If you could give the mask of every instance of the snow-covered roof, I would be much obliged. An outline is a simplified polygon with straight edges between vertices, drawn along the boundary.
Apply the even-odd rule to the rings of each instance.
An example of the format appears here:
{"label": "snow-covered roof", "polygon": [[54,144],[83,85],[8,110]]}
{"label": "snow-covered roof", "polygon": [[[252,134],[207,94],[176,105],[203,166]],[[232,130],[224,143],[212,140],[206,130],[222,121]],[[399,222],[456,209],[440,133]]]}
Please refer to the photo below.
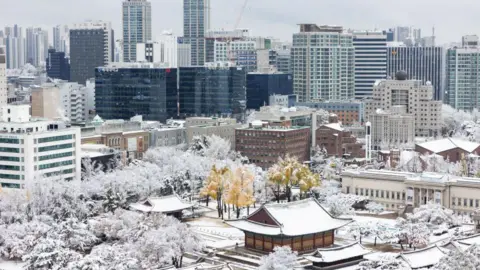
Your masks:
{"label": "snow-covered roof", "polygon": [[431,141],[419,144],[417,145],[419,146],[430,151],[434,153],[438,153],[446,151],[451,149],[458,148],[462,149],[467,152],[471,153],[472,152],[480,146],[480,144],[477,143],[450,138],[446,138],[439,140]]}
{"label": "snow-covered roof", "polygon": [[[349,219],[334,218],[314,198],[287,203],[270,203],[264,205],[245,219],[227,221],[226,223],[241,230],[267,235],[285,235],[290,236],[305,235],[333,230],[345,226],[353,221]],[[278,226],[259,223],[248,219],[264,208],[267,213],[277,224]]]}
{"label": "snow-covered roof", "polygon": [[330,263],[348,259],[360,256],[363,256],[372,252],[371,250],[366,248],[357,242],[347,245],[338,247],[317,249],[312,255],[304,256],[307,260],[314,262],[320,263],[321,262]]}
{"label": "snow-covered roof", "polygon": [[344,131],[344,129],[341,125],[340,123],[332,123],[324,125],[326,127],[339,131]]}
{"label": "snow-covered roof", "polygon": [[442,250],[439,246],[434,245],[426,248],[414,251],[402,253],[399,257],[405,261],[412,269],[424,268],[432,266],[438,263],[442,257],[446,256],[446,251]]}
{"label": "snow-covered roof", "polygon": [[138,211],[145,212],[170,213],[175,212],[190,208],[194,205],[186,203],[180,199],[177,195],[169,195],[171,196],[157,197],[152,197],[142,202],[138,203],[130,204],[130,208]]}
{"label": "snow-covered roof", "polygon": [[441,247],[448,250],[452,251],[456,250],[465,251],[470,245],[460,243],[456,241],[449,241],[449,242],[442,244]]}
{"label": "snow-covered roof", "polygon": [[475,244],[480,245],[480,234],[476,234],[476,235],[466,237],[458,239],[457,240],[458,243],[468,245],[473,245]]}

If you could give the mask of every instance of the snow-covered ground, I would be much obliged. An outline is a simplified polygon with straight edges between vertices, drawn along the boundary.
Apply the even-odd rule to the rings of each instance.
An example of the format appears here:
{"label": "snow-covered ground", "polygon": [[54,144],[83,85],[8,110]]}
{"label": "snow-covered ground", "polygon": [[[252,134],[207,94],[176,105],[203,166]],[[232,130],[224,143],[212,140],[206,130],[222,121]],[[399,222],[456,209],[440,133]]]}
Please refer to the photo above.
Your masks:
{"label": "snow-covered ground", "polygon": [[24,265],[25,264],[21,262],[7,261],[0,261],[0,269],[3,270],[22,270]]}
{"label": "snow-covered ground", "polygon": [[244,243],[244,236],[243,232],[235,228],[230,227],[221,220],[217,218],[202,217],[188,222],[186,223],[192,228],[198,233],[199,233],[206,243],[207,247],[212,248],[224,248],[235,247],[236,244],[241,245]]}

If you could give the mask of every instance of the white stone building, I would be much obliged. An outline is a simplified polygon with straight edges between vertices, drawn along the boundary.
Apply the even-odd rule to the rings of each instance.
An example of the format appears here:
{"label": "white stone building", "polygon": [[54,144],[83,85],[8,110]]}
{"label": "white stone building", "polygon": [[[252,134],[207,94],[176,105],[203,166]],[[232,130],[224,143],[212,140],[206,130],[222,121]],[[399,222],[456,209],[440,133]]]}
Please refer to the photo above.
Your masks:
{"label": "white stone building", "polygon": [[235,149],[235,129],[240,128],[242,125],[236,122],[236,120],[231,118],[221,118],[199,117],[192,117],[186,119],[185,125],[186,129],[186,140],[189,145],[192,142],[194,137],[199,136],[210,136],[215,135],[231,142],[231,149]]}
{"label": "white stone building", "polygon": [[366,102],[365,114],[368,122],[370,118],[379,109],[387,111],[391,111],[394,106],[405,106],[407,114],[415,115],[415,136],[428,137],[436,136],[440,134],[441,124],[441,110],[442,102],[433,100],[433,86],[428,81],[424,86],[420,80],[407,80],[407,75],[404,71],[397,72],[396,80],[385,80],[377,81],[374,86],[372,99]]}
{"label": "white stone building", "polygon": [[406,113],[406,109],[405,106],[393,106],[391,111],[385,111],[378,109],[374,114],[369,117],[372,127],[372,143],[375,149],[389,149],[392,147],[396,147],[400,145],[408,145],[413,147],[415,138],[415,120],[414,115]]}
{"label": "white stone building", "polygon": [[414,173],[382,170],[346,170],[341,174],[342,184],[342,192],[348,194],[357,194],[363,196],[367,196],[371,200],[381,204],[388,210],[400,210],[407,206],[416,207],[432,201],[452,210],[457,213],[471,213],[480,207],[480,179],[476,178],[472,178],[460,177],[434,173],[426,173],[418,174]]}
{"label": "white stone building", "polygon": [[0,122],[0,183],[2,188],[24,188],[26,181],[30,181],[38,177],[55,177],[67,180],[80,179],[81,169],[81,157],[80,128],[66,128],[63,122],[43,120],[35,120],[30,118],[28,105],[11,105],[2,107],[2,122]]}

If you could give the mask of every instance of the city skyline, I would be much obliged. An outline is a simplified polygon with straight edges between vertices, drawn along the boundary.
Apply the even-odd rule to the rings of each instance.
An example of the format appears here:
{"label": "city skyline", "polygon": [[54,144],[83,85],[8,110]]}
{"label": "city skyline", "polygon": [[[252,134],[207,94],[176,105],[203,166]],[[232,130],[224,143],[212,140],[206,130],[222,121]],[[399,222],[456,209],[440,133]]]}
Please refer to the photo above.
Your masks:
{"label": "city skyline", "polygon": [[[401,5],[395,6],[396,12],[392,11],[391,4],[380,0],[369,0],[361,3],[353,1],[340,0],[325,6],[313,0],[300,0],[294,5],[285,0],[276,1],[275,6],[266,0],[248,2],[239,27],[250,29],[253,35],[264,36],[272,36],[284,41],[290,41],[299,23],[333,24],[360,30],[367,29],[384,29],[400,25],[420,27],[424,36],[431,35],[433,25],[440,44],[459,41],[462,35],[480,33],[472,20],[480,9],[480,4],[473,3],[462,0],[454,2],[426,0],[419,3],[412,0],[404,0]],[[7,2],[3,9],[10,12],[0,13],[0,25],[4,26],[18,24],[25,28],[31,26],[43,26],[52,32],[53,25],[79,23],[87,20],[98,20],[111,21],[115,31],[120,33],[122,26],[122,0],[115,0],[93,1],[95,0],[75,1],[45,0],[38,4],[33,4],[28,0],[21,0],[13,2]],[[152,6],[152,38],[159,36],[163,30],[170,29],[178,35],[182,35],[182,0],[151,0]],[[232,29],[239,14],[239,9],[243,4],[243,0],[233,0],[229,1],[211,0],[212,28],[217,29]],[[461,12],[462,16],[453,24],[448,20],[437,19]],[[37,11],[43,6],[49,6],[41,14]],[[462,2],[469,5],[468,9],[463,9]],[[425,10],[430,10],[432,15],[428,16]],[[24,14],[20,18],[15,14]]]}

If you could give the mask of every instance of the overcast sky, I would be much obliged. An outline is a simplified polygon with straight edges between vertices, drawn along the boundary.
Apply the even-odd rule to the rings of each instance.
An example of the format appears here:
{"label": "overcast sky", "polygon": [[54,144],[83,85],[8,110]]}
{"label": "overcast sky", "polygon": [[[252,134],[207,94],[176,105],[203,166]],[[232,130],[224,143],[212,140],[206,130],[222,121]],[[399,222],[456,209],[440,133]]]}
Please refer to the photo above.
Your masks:
{"label": "overcast sky", "polygon": [[[296,32],[298,23],[309,23],[341,25],[346,28],[365,29],[383,29],[398,25],[414,26],[422,28],[422,35],[430,35],[434,26],[439,43],[458,42],[463,34],[477,34],[479,29],[480,1],[468,0],[404,0],[400,1],[384,0],[250,0],[238,28],[249,28],[254,35],[273,36],[285,41],[291,40],[292,33]],[[0,0],[0,27],[17,23],[23,27],[32,26],[39,26],[48,27],[50,32],[53,25],[81,22],[88,19],[111,21],[114,27],[117,38],[121,33],[121,0]],[[150,0],[152,4],[153,37],[158,36],[164,29],[172,29],[177,35],[182,35],[182,0]],[[225,28],[232,28],[239,14],[239,10],[245,0],[211,0],[212,22],[212,28],[218,29]]]}

